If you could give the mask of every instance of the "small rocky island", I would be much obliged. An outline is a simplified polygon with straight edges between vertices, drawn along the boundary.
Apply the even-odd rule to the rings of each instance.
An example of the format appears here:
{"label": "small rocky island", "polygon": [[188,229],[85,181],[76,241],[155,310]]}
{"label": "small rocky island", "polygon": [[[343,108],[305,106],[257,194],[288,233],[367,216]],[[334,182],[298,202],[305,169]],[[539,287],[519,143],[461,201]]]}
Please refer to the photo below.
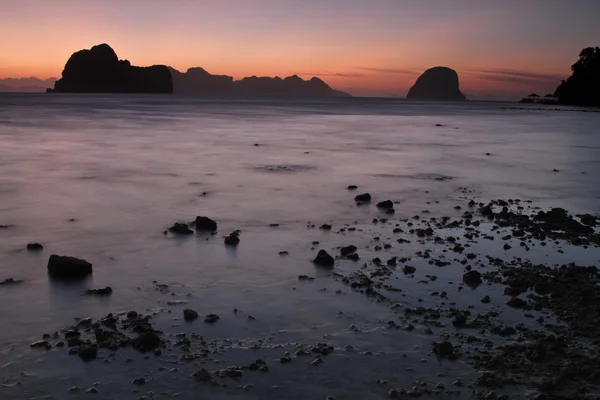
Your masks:
{"label": "small rocky island", "polygon": [[466,100],[465,95],[460,91],[458,75],[456,71],[447,67],[438,66],[427,70],[418,78],[407,94],[407,99],[412,100],[439,100],[443,101]]}
{"label": "small rocky island", "polygon": [[553,96],[558,98],[558,103],[565,105],[588,106],[600,106],[600,47],[589,47],[584,49],[580,52],[579,59],[571,68],[572,74],[568,79],[563,81],[557,88]]}
{"label": "small rocky island", "polygon": [[132,66],[128,60],[119,60],[114,50],[108,44],[101,44],[74,53],[67,62],[62,73],[62,78],[56,81],[53,89],[48,89],[47,92],[96,93],[173,93],[173,85],[170,72],[166,66],[158,65],[147,67],[140,67]]}
{"label": "small rocky island", "polygon": [[309,80],[305,80],[296,75],[284,78],[276,77],[260,77],[254,76],[235,81],[231,76],[223,75],[212,75],[201,67],[189,68],[185,74],[173,68],[170,68],[174,87],[174,94],[190,94],[208,96],[219,96],[248,98],[263,97],[351,97],[346,93],[335,90],[319,78],[314,77]]}

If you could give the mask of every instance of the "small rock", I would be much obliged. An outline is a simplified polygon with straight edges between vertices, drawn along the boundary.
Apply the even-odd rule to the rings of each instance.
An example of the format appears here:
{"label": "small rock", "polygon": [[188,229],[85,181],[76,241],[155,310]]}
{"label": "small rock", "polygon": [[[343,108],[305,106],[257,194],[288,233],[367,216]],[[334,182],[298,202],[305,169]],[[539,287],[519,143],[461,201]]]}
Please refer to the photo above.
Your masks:
{"label": "small rock", "polygon": [[138,386],[145,385],[146,381],[145,378],[137,378],[132,381],[133,384]]}
{"label": "small rock", "polygon": [[216,314],[209,314],[205,316],[204,322],[209,323],[213,323],[217,322],[220,318],[221,317]]}
{"label": "small rock", "polygon": [[207,217],[203,216],[197,216],[194,223],[197,230],[204,231],[216,231],[217,229],[217,223],[213,220]]}
{"label": "small rock", "polygon": [[28,249],[26,250],[34,251],[38,251],[43,249],[43,247],[41,244],[37,243],[28,243],[26,247]]}
{"label": "small rock", "polygon": [[487,303],[486,304],[491,302],[491,300],[490,296],[487,295],[485,296],[479,300],[483,303]]}
{"label": "small rock", "polygon": [[469,271],[463,275],[463,282],[469,286],[474,287],[479,286],[482,282],[481,273],[477,271],[473,270],[472,270],[470,271]]}
{"label": "small rock", "polygon": [[342,257],[346,257],[357,252],[357,247],[353,245],[349,245],[349,246],[342,247],[340,250],[340,253]]}
{"label": "small rock", "polygon": [[236,246],[238,245],[240,241],[239,236],[240,232],[241,231],[237,230],[227,236],[224,240],[225,245],[232,246]]}
{"label": "small rock", "polygon": [[183,312],[184,320],[188,321],[192,321],[198,318],[199,314],[195,310],[191,309],[184,309]]}
{"label": "small rock", "polygon": [[378,208],[385,209],[393,209],[394,206],[392,201],[390,200],[384,200],[386,201],[379,202],[377,205]]}
{"label": "small rock", "polygon": [[202,382],[206,382],[210,381],[212,377],[210,372],[204,368],[203,368],[193,374],[193,378],[198,381]]}
{"label": "small rock", "polygon": [[440,357],[445,357],[450,356],[454,354],[454,346],[448,341],[443,341],[439,342],[434,342],[433,345],[433,352]]}
{"label": "small rock", "polygon": [[81,347],[78,353],[79,357],[80,357],[85,361],[90,361],[96,358],[98,353],[98,349],[97,345],[86,345]]}
{"label": "small rock", "polygon": [[371,201],[371,195],[368,193],[364,193],[356,196],[355,196],[354,200],[357,202],[363,203],[367,203]]}
{"label": "small rock", "polygon": [[94,289],[90,289],[86,290],[85,294],[88,295],[97,295],[104,296],[112,294],[113,291],[111,287],[107,286],[106,287]]}
{"label": "small rock", "polygon": [[16,280],[13,278],[8,278],[0,282],[0,286],[3,285],[14,285],[18,284],[23,283],[23,280]]}
{"label": "small rock", "polygon": [[402,270],[404,273],[405,274],[412,274],[416,272],[416,268],[412,266],[407,265],[405,266],[404,266]]}
{"label": "small rock", "polygon": [[327,267],[333,267],[335,263],[335,261],[333,257],[326,251],[322,249],[321,249],[313,261],[314,264],[318,266]]}
{"label": "small rock", "polygon": [[324,230],[331,230],[332,228],[332,226],[328,224],[325,224],[321,225],[319,229]]}
{"label": "small rock", "polygon": [[168,227],[168,231],[174,234],[179,235],[190,235],[194,233],[194,231],[189,228],[187,224],[183,223],[175,223],[174,225],[169,228]]}
{"label": "small rock", "polygon": [[346,188],[349,190],[355,190],[359,187],[355,185],[354,185],[350,185]]}

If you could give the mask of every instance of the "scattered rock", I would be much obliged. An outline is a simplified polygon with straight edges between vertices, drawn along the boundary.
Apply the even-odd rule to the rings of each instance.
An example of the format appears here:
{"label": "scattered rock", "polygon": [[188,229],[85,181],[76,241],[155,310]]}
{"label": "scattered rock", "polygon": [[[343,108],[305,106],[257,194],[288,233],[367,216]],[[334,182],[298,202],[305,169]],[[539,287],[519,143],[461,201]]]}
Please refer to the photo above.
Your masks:
{"label": "scattered rock", "polygon": [[17,280],[13,278],[8,278],[0,282],[0,286],[5,285],[14,285],[23,283],[23,280]]}
{"label": "scattered rock", "polygon": [[137,386],[145,385],[146,381],[145,378],[137,378],[133,380],[132,383],[133,384]]}
{"label": "scattered rock", "polygon": [[189,235],[194,233],[194,231],[189,228],[187,224],[183,223],[175,223],[173,226],[168,229],[168,231],[174,234],[179,235]]}
{"label": "scattered rock", "polygon": [[346,188],[349,190],[354,190],[358,189],[358,186],[354,185],[350,185]]}
{"label": "scattered rock", "polygon": [[377,207],[383,209],[393,209],[394,206],[392,201],[390,200],[387,200],[377,203]]}
{"label": "scattered rock", "polygon": [[463,282],[469,286],[474,287],[479,286],[482,282],[482,280],[481,273],[477,271],[473,270],[469,271],[463,275]]}
{"label": "scattered rock", "polygon": [[197,216],[194,223],[197,230],[200,231],[216,231],[217,229],[217,223],[213,220],[207,217],[203,216]]}
{"label": "scattered rock", "polygon": [[88,295],[97,295],[104,296],[112,294],[113,291],[111,287],[107,286],[106,287],[94,289],[90,289],[86,290],[85,294]]}
{"label": "scattered rock", "polygon": [[491,300],[490,296],[487,295],[480,299],[481,302],[486,304],[491,302]]}
{"label": "scattered rock", "polygon": [[77,354],[81,358],[85,361],[90,361],[96,358],[98,353],[98,349],[97,345],[93,344],[95,345],[86,345],[82,346]]}
{"label": "scattered rock", "polygon": [[239,244],[240,240],[239,238],[240,232],[238,229],[227,236],[224,240],[225,245],[230,246],[236,246]]}
{"label": "scattered rock", "polygon": [[192,309],[183,309],[183,312],[184,320],[188,321],[192,321],[198,318],[199,317],[199,313]]}
{"label": "scattered rock", "polygon": [[365,194],[360,194],[356,196],[355,196],[354,200],[357,202],[362,203],[367,203],[371,201],[371,195],[368,193],[363,193]]}
{"label": "scattered rock", "polygon": [[326,251],[322,249],[321,249],[313,261],[314,264],[318,266],[327,267],[333,267],[335,263],[335,261],[333,257]]}
{"label": "scattered rock", "polygon": [[38,251],[43,249],[43,247],[41,244],[37,243],[28,243],[26,247],[28,249],[26,250],[34,251]]}
{"label": "scattered rock", "polygon": [[217,322],[220,318],[217,314],[209,314],[205,316],[204,322],[209,323],[213,323]]}
{"label": "scattered rock", "polygon": [[332,226],[328,224],[325,224],[321,225],[319,229],[324,230],[331,230],[332,228]]}
{"label": "scattered rock", "polygon": [[193,374],[193,378],[197,381],[202,382],[206,382],[211,381],[212,377],[210,372],[204,368],[203,368]]}
{"label": "scattered rock", "polygon": [[356,253],[357,249],[357,247],[353,245],[349,245],[349,246],[342,247],[340,250],[340,253],[342,257],[346,257],[355,253]]}
{"label": "scattered rock", "polygon": [[416,268],[408,265],[405,265],[402,270],[404,273],[405,274],[412,274],[416,272]]}
{"label": "scattered rock", "polygon": [[454,355],[454,346],[448,341],[443,341],[439,342],[434,342],[433,345],[433,351],[437,356],[442,357],[446,357]]}

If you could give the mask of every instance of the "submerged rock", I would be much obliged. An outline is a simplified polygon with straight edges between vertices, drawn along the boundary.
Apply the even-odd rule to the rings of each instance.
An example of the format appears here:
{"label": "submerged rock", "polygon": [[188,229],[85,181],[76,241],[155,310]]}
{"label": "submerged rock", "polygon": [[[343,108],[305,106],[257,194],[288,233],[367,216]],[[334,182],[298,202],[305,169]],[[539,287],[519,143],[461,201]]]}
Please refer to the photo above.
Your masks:
{"label": "submerged rock", "polygon": [[17,280],[13,278],[8,278],[0,282],[0,286],[3,285],[14,285],[23,283],[23,280]]}
{"label": "submerged rock", "polygon": [[205,316],[204,322],[209,323],[213,323],[217,322],[220,318],[220,316],[216,314],[209,314]]}
{"label": "submerged rock", "polygon": [[321,249],[313,261],[314,264],[319,266],[328,267],[333,267],[335,263],[335,261],[333,257],[326,251],[322,249]]}
{"label": "submerged rock", "polygon": [[79,278],[84,277],[92,273],[92,264],[83,259],[67,256],[61,256],[54,254],[50,256],[47,267],[49,274],[55,277],[62,278]]}
{"label": "submerged rock", "polygon": [[108,295],[112,294],[113,291],[111,287],[107,286],[106,287],[94,289],[90,289],[86,290],[85,294],[88,295],[100,295],[105,296],[103,295]]}
{"label": "submerged rock", "polygon": [[197,216],[194,223],[197,230],[208,231],[216,231],[217,229],[217,223],[213,220],[207,217],[203,216]]}

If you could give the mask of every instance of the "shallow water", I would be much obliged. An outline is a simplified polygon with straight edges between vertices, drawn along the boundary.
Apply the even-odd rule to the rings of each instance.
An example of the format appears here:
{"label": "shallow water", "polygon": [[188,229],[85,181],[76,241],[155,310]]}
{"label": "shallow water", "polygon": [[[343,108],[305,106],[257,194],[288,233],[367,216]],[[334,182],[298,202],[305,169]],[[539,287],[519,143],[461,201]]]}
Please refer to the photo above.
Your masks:
{"label": "shallow water", "polygon": [[[191,392],[203,393],[210,398],[316,398],[334,395],[338,398],[380,398],[388,389],[422,379],[452,380],[472,374],[468,366],[443,364],[429,353],[431,340],[425,334],[384,330],[385,322],[394,317],[389,309],[366,299],[310,264],[316,252],[310,242],[317,240],[327,249],[356,242],[368,244],[380,228],[369,223],[378,213],[374,206],[356,207],[346,186],[356,183],[359,192],[371,192],[375,202],[389,198],[397,202],[395,219],[410,217],[426,209],[434,216],[461,216],[453,207],[467,199],[521,198],[543,207],[560,206],[574,213],[596,213],[600,209],[598,113],[510,110],[502,103],[416,103],[392,100],[344,99],[321,101],[216,101],[157,96],[0,95],[0,225],[13,225],[0,231],[0,280],[12,277],[26,281],[21,285],[0,288],[0,385],[1,398],[66,398],[69,386],[89,387],[100,381],[98,398],[137,398],[151,390],[156,398],[187,398]],[[181,365],[177,371],[157,373],[158,365],[131,351],[117,356],[120,361],[133,357],[134,363],[85,363],[63,351],[29,349],[28,344],[73,322],[75,317],[97,317],[130,310],[157,312],[155,320],[165,332],[198,332],[208,339],[230,338],[252,342],[263,338],[284,345],[324,341],[358,348],[353,357],[337,352],[316,369],[295,363],[262,376],[258,372],[246,379],[256,387],[246,392],[234,384],[223,390],[202,389],[189,377],[198,367]],[[51,281],[45,272],[48,256],[54,253],[84,258],[94,264],[94,277],[77,285]],[[161,233],[176,221],[190,221],[202,214],[219,221],[218,235],[172,238]],[[528,258],[556,264],[572,261],[584,264],[599,263],[600,253],[573,248],[562,255],[541,247],[528,253]],[[435,269],[440,289],[461,274],[414,261],[419,270],[414,280],[402,283],[405,296],[396,299],[411,305],[421,294],[415,281]],[[223,363],[245,363],[261,357],[278,360],[285,350],[267,349],[259,356],[244,345],[223,355]],[[217,325],[185,324],[180,317],[183,306],[222,316]],[[330,223],[337,227],[359,221],[359,232],[340,234],[307,228],[309,221],[315,224]],[[86,288],[110,285],[115,292],[108,299],[80,295]],[[221,237],[236,229],[242,230],[240,246],[234,250],[224,247]],[[485,254],[502,256],[501,243],[481,243],[473,249]],[[386,255],[412,256],[419,248],[417,244],[385,250]],[[139,393],[131,393],[131,380],[139,376],[153,376]],[[473,291],[453,300],[465,304],[480,298],[483,292]],[[24,250],[28,242],[41,242],[45,249],[38,254]],[[152,281],[169,284],[174,295],[157,292]],[[351,271],[355,264],[343,260],[335,269]],[[356,334],[347,330],[354,323],[370,333]],[[299,282],[299,273],[318,277],[314,282]],[[189,305],[167,306],[167,300],[186,300]],[[388,379],[387,387],[374,387],[374,379]],[[381,353],[377,358],[361,354],[366,351]],[[524,250],[515,248],[513,255],[526,255]]]}

